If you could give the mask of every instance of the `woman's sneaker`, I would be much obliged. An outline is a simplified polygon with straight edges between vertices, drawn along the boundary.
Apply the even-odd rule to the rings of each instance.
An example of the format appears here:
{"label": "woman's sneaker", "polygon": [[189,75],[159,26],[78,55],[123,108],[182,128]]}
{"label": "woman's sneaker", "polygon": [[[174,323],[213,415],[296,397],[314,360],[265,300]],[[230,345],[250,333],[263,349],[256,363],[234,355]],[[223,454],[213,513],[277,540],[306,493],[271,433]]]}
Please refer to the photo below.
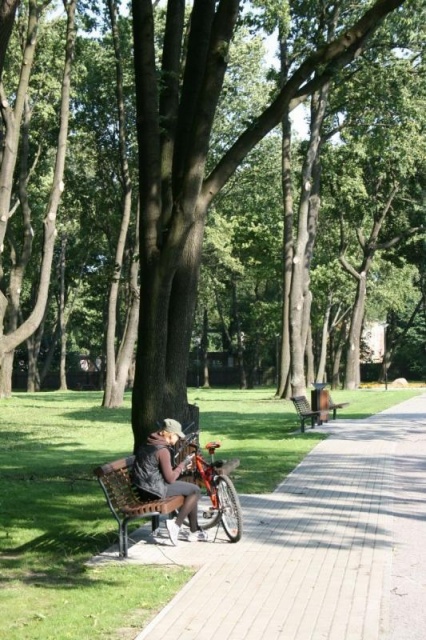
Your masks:
{"label": "woman's sneaker", "polygon": [[207,542],[208,540],[208,535],[207,531],[201,529],[195,532],[189,532],[187,540],[191,542],[198,541]]}
{"label": "woman's sneaker", "polygon": [[180,528],[173,519],[170,519],[166,520],[166,526],[170,540],[174,546],[177,546],[179,533],[180,532]]}
{"label": "woman's sneaker", "polygon": [[178,535],[179,540],[189,541],[188,540],[190,535],[192,535],[189,528],[182,526],[179,532],[179,537]]}

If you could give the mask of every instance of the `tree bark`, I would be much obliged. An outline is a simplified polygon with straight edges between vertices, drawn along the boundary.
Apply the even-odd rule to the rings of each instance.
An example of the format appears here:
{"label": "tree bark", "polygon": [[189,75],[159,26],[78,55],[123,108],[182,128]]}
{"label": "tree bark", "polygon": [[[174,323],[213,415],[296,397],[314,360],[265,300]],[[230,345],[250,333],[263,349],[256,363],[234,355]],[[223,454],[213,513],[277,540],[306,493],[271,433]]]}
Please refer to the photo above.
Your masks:
{"label": "tree bark", "polygon": [[324,315],[322,331],[321,338],[320,357],[319,358],[317,372],[315,380],[317,383],[321,383],[325,382],[325,371],[327,355],[327,346],[329,330],[329,325],[332,303],[332,298],[331,293],[328,297],[327,303]]}
{"label": "tree bark", "polygon": [[210,388],[209,375],[208,350],[209,343],[208,334],[209,325],[208,320],[208,315],[206,307],[203,314],[203,328],[200,345],[201,349],[202,362],[203,370],[203,388]]}
{"label": "tree bark", "polygon": [[7,48],[12,31],[17,7],[19,4],[19,0],[1,0],[0,5],[0,82],[1,80],[2,74]]}
{"label": "tree bark", "polygon": [[65,310],[66,301],[65,282],[66,251],[67,239],[66,234],[63,234],[61,240],[61,245],[59,271],[60,281],[59,304],[59,311],[58,315],[60,332],[60,343],[61,347],[60,352],[60,383],[59,390],[63,391],[67,390],[66,365],[66,357],[67,351],[66,347],[67,343],[67,324]]}
{"label": "tree bark", "polygon": [[336,344],[334,346],[332,361],[332,368],[331,385],[332,389],[336,389],[341,386],[340,373],[340,367],[341,359],[343,354],[343,350],[345,342],[346,326],[346,321],[344,321],[340,330]]}
{"label": "tree bark", "polygon": [[350,325],[346,358],[345,389],[352,390],[358,388],[360,380],[360,344],[366,297],[366,274],[363,270],[359,275],[357,282],[357,287]]}
{"label": "tree bark", "polygon": [[307,336],[305,353],[306,361],[306,379],[308,384],[311,384],[314,379],[315,373],[315,367],[313,350],[313,346],[311,326],[309,325],[308,335]]}
{"label": "tree bark", "polygon": [[[292,275],[292,268],[294,253],[293,226],[293,198],[291,154],[291,124],[289,108],[283,114],[282,125],[282,180],[283,202],[283,269],[282,292],[282,320],[279,363],[277,397],[282,398],[290,396],[290,375],[291,359],[290,336],[290,298]],[[288,78],[289,66],[287,43],[284,35],[280,33],[279,43],[280,47],[281,80],[284,85]]]}

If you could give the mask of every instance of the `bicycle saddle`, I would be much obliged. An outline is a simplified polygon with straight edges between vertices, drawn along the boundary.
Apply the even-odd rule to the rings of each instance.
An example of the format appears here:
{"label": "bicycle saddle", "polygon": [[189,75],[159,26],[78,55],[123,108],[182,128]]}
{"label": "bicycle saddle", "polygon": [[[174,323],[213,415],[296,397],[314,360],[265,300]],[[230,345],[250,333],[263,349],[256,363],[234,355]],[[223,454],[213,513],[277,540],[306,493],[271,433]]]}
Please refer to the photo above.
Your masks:
{"label": "bicycle saddle", "polygon": [[216,449],[220,447],[222,445],[218,442],[208,442],[205,447],[209,452],[210,454],[214,452],[215,450]]}

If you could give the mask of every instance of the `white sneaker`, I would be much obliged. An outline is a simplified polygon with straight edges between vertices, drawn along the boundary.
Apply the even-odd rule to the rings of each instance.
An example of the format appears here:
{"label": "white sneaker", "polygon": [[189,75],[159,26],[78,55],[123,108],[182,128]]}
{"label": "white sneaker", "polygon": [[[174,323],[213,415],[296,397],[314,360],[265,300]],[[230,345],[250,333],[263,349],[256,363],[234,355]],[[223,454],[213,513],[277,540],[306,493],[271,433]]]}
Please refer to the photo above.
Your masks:
{"label": "white sneaker", "polygon": [[206,542],[208,541],[208,535],[207,531],[201,529],[194,532],[189,532],[187,539],[188,541],[193,542],[197,541]]}
{"label": "white sneaker", "polygon": [[182,526],[180,529],[178,538],[181,540],[188,541],[191,534],[190,529]]}
{"label": "white sneaker", "polygon": [[166,526],[170,540],[174,546],[177,546],[179,533],[180,532],[180,528],[173,519],[170,519],[166,520]]}

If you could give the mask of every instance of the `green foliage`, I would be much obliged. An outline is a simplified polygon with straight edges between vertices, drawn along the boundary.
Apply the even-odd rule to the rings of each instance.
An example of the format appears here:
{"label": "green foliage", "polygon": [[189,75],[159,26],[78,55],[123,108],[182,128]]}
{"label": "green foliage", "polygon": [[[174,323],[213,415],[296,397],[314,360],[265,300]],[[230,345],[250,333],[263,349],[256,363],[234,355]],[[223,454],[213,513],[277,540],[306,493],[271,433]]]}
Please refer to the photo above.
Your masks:
{"label": "green foliage", "polygon": [[[229,188],[218,201],[210,213],[206,231],[206,240],[203,254],[202,275],[198,301],[198,311],[194,332],[200,334],[204,309],[208,309],[210,328],[220,333],[226,329],[231,334],[231,345],[221,344],[222,349],[237,350],[236,312],[239,316],[240,328],[244,335],[245,358],[250,367],[275,364],[275,337],[279,329],[281,291],[280,287],[282,239],[280,158],[280,139],[273,134],[264,140],[254,152],[248,156]],[[237,293],[237,308],[233,295],[235,289]],[[217,304],[221,306],[221,317],[218,313]],[[226,327],[221,326],[224,320]]]}
{"label": "green foliage", "polygon": [[267,34],[272,34],[278,28],[283,31],[288,31],[290,24],[290,2],[281,0],[252,0],[247,3],[248,7],[247,13],[245,13],[245,20],[256,32],[260,29],[264,30]]}
{"label": "green foliage", "polygon": [[417,287],[418,270],[411,264],[393,265],[391,262],[378,259],[376,264],[372,270],[370,283],[369,284],[368,295],[367,320],[383,321],[389,312],[401,313],[409,309],[413,309],[419,298],[419,291]]}
{"label": "green foliage", "polygon": [[[392,366],[398,371],[405,373],[408,364],[410,371],[418,380],[426,380],[426,321],[424,313],[418,315],[414,324],[409,330],[405,340],[397,349],[392,362]],[[404,316],[400,316],[399,321],[399,328],[403,327],[403,320]]]}
{"label": "green foliage", "polygon": [[241,26],[236,33],[230,49],[228,69],[215,118],[211,140],[208,161],[208,167],[212,167],[240,134],[266,106],[274,87],[273,83],[266,80],[267,68],[264,61],[265,53],[265,46],[259,35],[252,36],[245,27]]}

